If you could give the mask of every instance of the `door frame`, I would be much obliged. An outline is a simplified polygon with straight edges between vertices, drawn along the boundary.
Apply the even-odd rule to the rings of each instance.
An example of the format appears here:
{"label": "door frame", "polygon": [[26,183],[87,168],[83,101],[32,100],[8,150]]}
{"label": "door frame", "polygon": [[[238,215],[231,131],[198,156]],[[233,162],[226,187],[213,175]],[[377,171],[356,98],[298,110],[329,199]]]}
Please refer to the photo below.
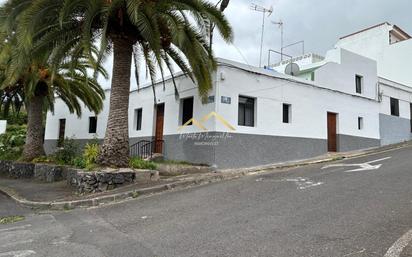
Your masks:
{"label": "door frame", "polygon": [[[337,152],[338,150],[339,145],[338,138],[338,113],[332,112],[327,112],[327,151],[330,152]],[[334,117],[332,118],[333,120],[335,133],[333,134],[331,139],[330,122],[330,117]],[[333,139],[334,136],[334,141]]]}
{"label": "door frame", "polygon": [[[163,147],[163,143],[157,143],[157,140],[163,140],[164,134],[164,125],[165,107],[165,103],[155,104],[155,108],[154,127],[154,138],[155,142],[154,151],[156,153],[162,153]],[[158,117],[159,112],[159,108],[162,108],[163,115],[162,119],[163,119],[161,131],[161,138],[158,137],[158,129],[159,129],[158,125],[158,121],[159,115]]]}

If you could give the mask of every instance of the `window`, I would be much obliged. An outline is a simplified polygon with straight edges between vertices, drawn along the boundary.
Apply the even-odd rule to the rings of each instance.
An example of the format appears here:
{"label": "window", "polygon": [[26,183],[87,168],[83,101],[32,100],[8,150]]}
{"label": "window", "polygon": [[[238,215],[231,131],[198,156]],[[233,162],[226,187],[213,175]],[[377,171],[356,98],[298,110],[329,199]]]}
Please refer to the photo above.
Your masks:
{"label": "window", "polygon": [[138,108],[140,109],[136,109],[135,112],[136,130],[139,131],[140,131],[142,127],[142,108]]}
{"label": "window", "polygon": [[[183,99],[181,100],[182,110],[182,115],[181,124],[183,125],[187,122],[193,118],[193,108],[194,98],[192,97],[190,98]],[[192,122],[190,122],[190,123],[186,125],[192,125]]]}
{"label": "window", "polygon": [[59,119],[59,132],[57,146],[60,147],[63,145],[65,134],[66,119]]}
{"label": "window", "polygon": [[96,133],[97,127],[97,117],[95,116],[91,117],[89,117],[89,133]]}
{"label": "window", "polygon": [[315,81],[315,72],[312,72],[311,75],[310,79],[312,80],[310,81]]}
{"label": "window", "polygon": [[291,105],[289,104],[283,104],[283,123],[290,123],[291,121]]}
{"label": "window", "polygon": [[238,125],[241,126],[247,126],[252,127],[254,126],[255,106],[255,99],[241,96],[239,97],[238,116]]}
{"label": "window", "polygon": [[394,116],[399,116],[399,100],[394,98],[390,98],[390,103],[391,115]]}
{"label": "window", "polygon": [[410,130],[412,134],[412,103],[410,103]]}
{"label": "window", "polygon": [[362,130],[363,128],[363,117],[358,117],[358,130]]}
{"label": "window", "polygon": [[356,75],[355,77],[356,89],[356,93],[360,94],[362,93],[363,85],[363,77],[359,75]]}

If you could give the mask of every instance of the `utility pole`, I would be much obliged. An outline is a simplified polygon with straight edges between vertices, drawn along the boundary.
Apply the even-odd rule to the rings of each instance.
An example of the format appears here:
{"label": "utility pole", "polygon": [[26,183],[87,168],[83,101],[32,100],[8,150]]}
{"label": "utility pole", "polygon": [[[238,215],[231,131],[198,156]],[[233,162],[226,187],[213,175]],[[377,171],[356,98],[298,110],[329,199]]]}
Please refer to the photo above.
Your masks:
{"label": "utility pole", "polygon": [[266,8],[253,3],[252,3],[250,7],[250,9],[254,11],[261,12],[263,17],[262,18],[262,26],[261,39],[260,50],[259,67],[262,67],[262,57],[264,33],[265,21],[266,13],[268,13],[268,17],[272,14],[273,10],[273,6],[268,9]]}

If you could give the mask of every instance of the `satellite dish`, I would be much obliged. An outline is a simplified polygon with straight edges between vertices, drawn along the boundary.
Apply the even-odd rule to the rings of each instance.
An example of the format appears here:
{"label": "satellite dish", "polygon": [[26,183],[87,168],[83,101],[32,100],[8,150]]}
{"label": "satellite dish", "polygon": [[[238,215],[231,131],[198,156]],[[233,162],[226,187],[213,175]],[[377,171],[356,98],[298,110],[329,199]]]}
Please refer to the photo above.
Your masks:
{"label": "satellite dish", "polygon": [[294,63],[289,63],[285,68],[285,74],[293,76],[298,75],[300,71],[300,68],[298,64]]}

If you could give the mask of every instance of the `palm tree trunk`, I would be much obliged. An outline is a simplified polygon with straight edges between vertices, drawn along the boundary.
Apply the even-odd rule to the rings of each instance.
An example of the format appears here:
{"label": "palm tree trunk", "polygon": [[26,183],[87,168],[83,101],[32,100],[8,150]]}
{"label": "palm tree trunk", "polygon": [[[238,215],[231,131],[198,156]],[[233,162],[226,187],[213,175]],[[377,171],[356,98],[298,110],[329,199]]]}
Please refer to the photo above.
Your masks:
{"label": "palm tree trunk", "polygon": [[26,138],[26,141],[24,147],[22,159],[26,161],[31,161],[35,158],[45,155],[43,144],[43,106],[44,96],[34,96],[27,105],[28,119]]}
{"label": "palm tree trunk", "polygon": [[115,38],[113,42],[114,59],[113,66],[109,113],[108,122],[104,141],[101,147],[98,159],[98,163],[105,166],[122,167],[127,167],[129,164],[129,144],[128,121],[128,113],[130,88],[131,68],[133,44],[130,40],[125,39]]}

